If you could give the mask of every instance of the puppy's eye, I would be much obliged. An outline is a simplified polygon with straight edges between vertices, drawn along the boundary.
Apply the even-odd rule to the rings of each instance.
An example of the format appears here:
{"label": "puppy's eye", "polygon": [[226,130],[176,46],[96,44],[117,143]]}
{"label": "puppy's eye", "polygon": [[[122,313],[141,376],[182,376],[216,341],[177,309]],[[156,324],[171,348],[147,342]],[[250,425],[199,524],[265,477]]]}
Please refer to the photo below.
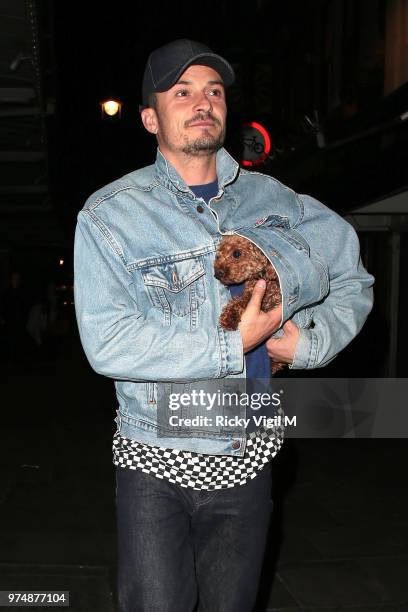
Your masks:
{"label": "puppy's eye", "polygon": [[234,250],[232,254],[234,258],[239,258],[241,255],[241,251],[239,250]]}

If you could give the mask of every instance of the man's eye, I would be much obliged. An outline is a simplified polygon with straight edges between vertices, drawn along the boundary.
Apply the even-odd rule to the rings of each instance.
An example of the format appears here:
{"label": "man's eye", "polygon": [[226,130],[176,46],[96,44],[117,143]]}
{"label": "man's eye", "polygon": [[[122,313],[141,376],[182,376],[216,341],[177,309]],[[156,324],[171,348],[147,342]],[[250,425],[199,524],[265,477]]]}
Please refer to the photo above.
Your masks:
{"label": "man's eye", "polygon": [[179,97],[184,97],[188,95],[188,91],[186,90],[180,90],[176,92],[176,96]]}
{"label": "man's eye", "polygon": [[215,96],[217,97],[222,95],[222,93],[220,89],[212,89],[208,92],[210,96]]}
{"label": "man's eye", "polygon": [[234,258],[239,258],[241,255],[241,251],[239,250],[234,250],[232,254]]}

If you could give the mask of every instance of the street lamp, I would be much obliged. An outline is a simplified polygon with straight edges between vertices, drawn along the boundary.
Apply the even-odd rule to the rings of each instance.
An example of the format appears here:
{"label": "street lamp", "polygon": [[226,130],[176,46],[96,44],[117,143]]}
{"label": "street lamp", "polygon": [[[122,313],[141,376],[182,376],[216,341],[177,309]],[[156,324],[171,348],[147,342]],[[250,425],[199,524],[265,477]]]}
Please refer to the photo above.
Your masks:
{"label": "street lamp", "polygon": [[101,102],[101,111],[102,119],[107,118],[105,117],[111,118],[115,117],[120,119],[121,114],[122,104],[119,100],[109,99]]}

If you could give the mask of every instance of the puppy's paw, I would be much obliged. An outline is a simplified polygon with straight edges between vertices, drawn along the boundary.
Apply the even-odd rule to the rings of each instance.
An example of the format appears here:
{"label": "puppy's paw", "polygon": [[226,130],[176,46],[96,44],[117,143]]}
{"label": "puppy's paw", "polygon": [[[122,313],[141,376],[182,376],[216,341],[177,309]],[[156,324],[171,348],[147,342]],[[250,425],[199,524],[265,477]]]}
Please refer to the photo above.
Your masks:
{"label": "puppy's paw", "polygon": [[271,360],[271,368],[272,376],[273,376],[278,372],[284,368],[287,364],[279,362],[274,362],[276,361]]}
{"label": "puppy's paw", "polygon": [[236,306],[236,305],[230,302],[224,308],[220,316],[220,323],[223,328],[228,331],[233,331],[238,329],[238,325],[241,319],[241,312]]}

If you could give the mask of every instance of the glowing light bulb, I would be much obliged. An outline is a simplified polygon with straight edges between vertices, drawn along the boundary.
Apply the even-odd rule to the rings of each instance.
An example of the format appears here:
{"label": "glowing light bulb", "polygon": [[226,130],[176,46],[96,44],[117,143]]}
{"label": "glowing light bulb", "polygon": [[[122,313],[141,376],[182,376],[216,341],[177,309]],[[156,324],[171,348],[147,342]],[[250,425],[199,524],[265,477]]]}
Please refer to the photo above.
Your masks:
{"label": "glowing light bulb", "polygon": [[106,101],[102,104],[103,110],[108,116],[113,116],[117,114],[120,110],[121,104],[117,101],[113,100],[109,100],[107,101]]}

